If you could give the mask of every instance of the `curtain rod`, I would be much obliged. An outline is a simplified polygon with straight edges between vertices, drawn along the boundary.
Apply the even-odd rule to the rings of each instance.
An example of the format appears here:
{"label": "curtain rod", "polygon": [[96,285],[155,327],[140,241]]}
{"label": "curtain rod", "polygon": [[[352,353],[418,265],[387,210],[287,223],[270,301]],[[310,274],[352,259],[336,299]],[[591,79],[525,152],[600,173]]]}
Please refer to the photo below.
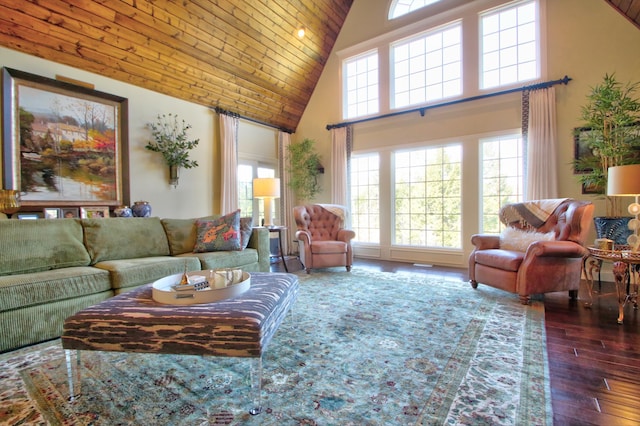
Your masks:
{"label": "curtain rod", "polygon": [[275,129],[287,133],[292,134],[295,132],[292,130],[284,127],[280,127],[272,124],[255,119],[249,117],[243,116],[237,113],[224,109],[220,107],[211,107],[215,112],[219,114],[223,114],[255,123]]}
{"label": "curtain rod", "polygon": [[549,81],[507,90],[465,98],[443,103],[390,113],[378,116],[357,120],[327,125],[325,129],[329,130],[346,126],[365,122],[417,112],[423,117],[427,110],[482,99],[522,91],[533,90],[550,87],[559,84],[568,84],[572,79],[565,75],[565,77],[561,79]]}

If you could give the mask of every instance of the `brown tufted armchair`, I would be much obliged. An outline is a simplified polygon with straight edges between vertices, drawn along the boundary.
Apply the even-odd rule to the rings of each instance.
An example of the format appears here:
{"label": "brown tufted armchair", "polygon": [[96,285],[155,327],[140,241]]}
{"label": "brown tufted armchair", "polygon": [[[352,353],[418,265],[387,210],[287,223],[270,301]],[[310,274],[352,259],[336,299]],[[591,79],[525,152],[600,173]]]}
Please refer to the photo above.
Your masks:
{"label": "brown tufted armchair", "polygon": [[300,259],[308,274],[312,268],[318,268],[336,266],[345,266],[348,272],[352,268],[353,254],[350,240],[355,237],[355,231],[343,229],[345,208],[341,206],[312,204],[294,207],[294,216],[297,227],[296,238],[298,242]]}
{"label": "brown tufted armchair", "polygon": [[[527,246],[526,236],[519,241],[523,247],[513,248],[514,242],[506,241],[498,235],[473,235],[471,241],[475,247],[469,258],[469,276],[472,287],[476,288],[480,283],[518,294],[522,304],[528,304],[530,295],[560,291],[568,291],[571,297],[576,298],[580,283],[583,257],[589,253],[583,246],[592,221],[594,206],[589,202],[566,199],[564,200],[546,200],[559,202],[558,206],[543,221],[524,209],[528,203],[509,204],[503,207],[500,212],[501,220],[510,228],[515,228],[547,234],[549,240],[532,242]],[[524,212],[517,221],[518,211]],[[545,200],[537,200],[529,203],[538,203]]]}

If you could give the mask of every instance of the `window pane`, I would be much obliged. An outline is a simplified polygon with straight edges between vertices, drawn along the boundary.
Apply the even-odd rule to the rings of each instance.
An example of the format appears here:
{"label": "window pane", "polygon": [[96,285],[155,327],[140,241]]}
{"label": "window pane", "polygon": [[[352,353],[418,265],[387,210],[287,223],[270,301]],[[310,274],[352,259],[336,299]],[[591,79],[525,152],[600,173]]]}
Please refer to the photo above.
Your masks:
{"label": "window pane", "polygon": [[[392,58],[392,108],[400,108],[456,96],[462,94],[462,80],[460,71],[462,64],[461,23],[455,23],[443,29],[424,34],[409,40],[402,41],[391,46]],[[407,55],[411,60],[403,60]],[[452,74],[449,70],[456,70]]]}
{"label": "window pane", "polygon": [[457,145],[416,149],[394,153],[394,190],[395,194],[394,235],[394,244],[422,247],[461,248],[461,162],[462,146]]}
{"label": "window pane", "polygon": [[351,198],[352,228],[356,234],[354,241],[370,243],[380,243],[380,237],[379,212],[380,211],[379,198],[379,156],[377,154],[357,155],[352,156],[350,165],[351,187]]}
{"label": "window pane", "polygon": [[431,4],[439,2],[441,0],[394,0],[390,6],[389,10],[388,19],[393,19],[402,16]]}
{"label": "window pane", "polygon": [[482,50],[481,55],[482,61],[480,83],[483,89],[505,85],[539,78],[538,53],[538,24],[536,14],[536,1],[530,1],[508,6],[481,16]]}
{"label": "window pane", "polygon": [[347,59],[343,62],[344,80],[344,93],[345,93],[343,113],[345,119],[378,113],[379,109],[378,64],[378,56],[377,51],[375,51]]}
{"label": "window pane", "polygon": [[485,233],[500,233],[503,227],[499,219],[499,209],[505,204],[511,202],[519,202],[523,200],[523,170],[522,141],[519,135],[505,136],[480,140],[481,166],[481,209],[482,213],[480,229]]}

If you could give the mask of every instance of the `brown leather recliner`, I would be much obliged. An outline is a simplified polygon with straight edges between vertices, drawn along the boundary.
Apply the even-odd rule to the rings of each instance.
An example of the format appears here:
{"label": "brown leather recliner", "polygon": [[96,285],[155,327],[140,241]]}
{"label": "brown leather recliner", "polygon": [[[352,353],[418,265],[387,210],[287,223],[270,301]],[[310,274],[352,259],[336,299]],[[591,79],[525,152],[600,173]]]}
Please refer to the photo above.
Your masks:
{"label": "brown leather recliner", "polygon": [[344,207],[336,205],[325,205],[313,204],[294,207],[294,216],[297,227],[296,238],[298,240],[300,260],[309,274],[312,268],[343,266],[350,272],[353,262],[353,256],[351,241],[355,236],[355,231],[344,229],[344,216],[346,211]]}
{"label": "brown leather recliner", "polygon": [[508,227],[524,229],[541,233],[555,232],[555,240],[532,242],[524,251],[501,248],[501,237],[497,235],[473,235],[471,241],[475,247],[469,258],[469,276],[472,287],[477,288],[479,282],[520,295],[520,303],[527,304],[531,295],[560,291],[569,291],[570,297],[575,298],[580,285],[582,265],[582,259],[589,253],[583,245],[591,225],[594,207],[591,202],[567,199],[561,201],[544,222],[540,224],[534,219],[535,226],[523,219],[510,222],[508,212],[516,211],[514,207],[523,208],[527,203],[510,204],[503,207],[500,214],[502,220]]}

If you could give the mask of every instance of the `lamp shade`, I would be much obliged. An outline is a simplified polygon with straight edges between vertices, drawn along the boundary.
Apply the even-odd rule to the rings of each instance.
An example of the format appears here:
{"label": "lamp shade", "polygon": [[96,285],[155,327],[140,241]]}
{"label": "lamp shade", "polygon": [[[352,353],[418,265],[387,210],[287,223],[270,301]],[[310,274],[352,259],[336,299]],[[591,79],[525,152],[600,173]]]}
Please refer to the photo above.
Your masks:
{"label": "lamp shade", "polygon": [[632,165],[628,165],[611,167],[608,169],[607,190],[607,195],[614,196],[635,196],[640,194],[640,164],[636,164]]}
{"label": "lamp shade", "polygon": [[256,198],[280,198],[280,179],[276,178],[257,178],[253,180],[253,196]]}

